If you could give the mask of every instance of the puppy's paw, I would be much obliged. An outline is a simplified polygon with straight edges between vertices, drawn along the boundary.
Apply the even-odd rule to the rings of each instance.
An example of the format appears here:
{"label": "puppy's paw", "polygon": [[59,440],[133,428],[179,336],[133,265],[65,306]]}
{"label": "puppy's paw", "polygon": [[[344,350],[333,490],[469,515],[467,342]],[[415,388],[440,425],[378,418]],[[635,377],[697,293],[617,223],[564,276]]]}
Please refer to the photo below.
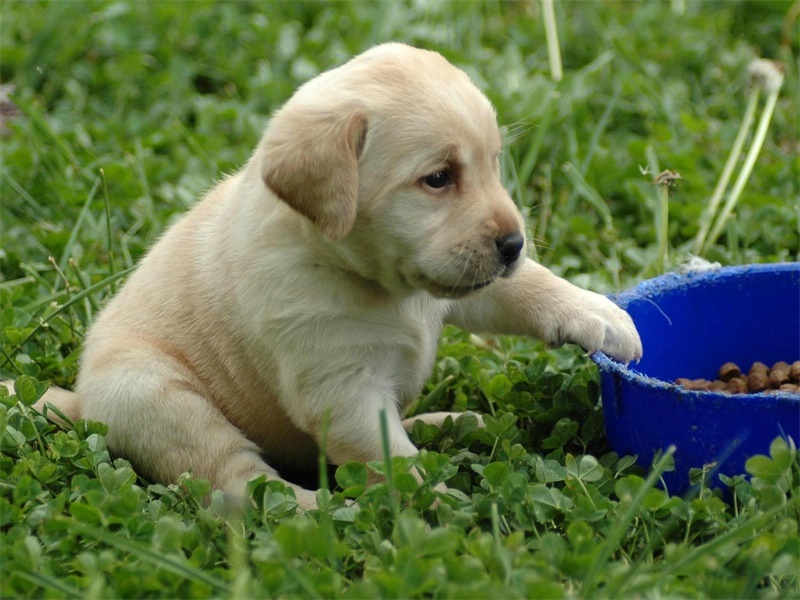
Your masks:
{"label": "puppy's paw", "polygon": [[558,324],[557,338],[559,343],[568,342],[577,343],[590,354],[599,350],[614,359],[625,364],[641,358],[643,353],[641,339],[635,326],[629,315],[604,296],[591,292],[586,292],[576,307],[576,311],[571,313],[565,320]]}

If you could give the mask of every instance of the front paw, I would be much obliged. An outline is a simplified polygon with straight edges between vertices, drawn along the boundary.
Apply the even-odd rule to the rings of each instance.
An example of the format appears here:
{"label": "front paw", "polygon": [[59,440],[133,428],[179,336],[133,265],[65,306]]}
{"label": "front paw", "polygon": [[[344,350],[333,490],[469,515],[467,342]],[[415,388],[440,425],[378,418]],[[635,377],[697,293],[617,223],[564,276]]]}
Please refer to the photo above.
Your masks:
{"label": "front paw", "polygon": [[574,312],[570,312],[563,321],[558,324],[557,343],[570,342],[578,344],[590,354],[596,351],[601,351],[613,359],[626,364],[632,361],[641,359],[643,352],[640,336],[630,316],[604,296],[591,292],[583,292],[587,295],[574,305]]}

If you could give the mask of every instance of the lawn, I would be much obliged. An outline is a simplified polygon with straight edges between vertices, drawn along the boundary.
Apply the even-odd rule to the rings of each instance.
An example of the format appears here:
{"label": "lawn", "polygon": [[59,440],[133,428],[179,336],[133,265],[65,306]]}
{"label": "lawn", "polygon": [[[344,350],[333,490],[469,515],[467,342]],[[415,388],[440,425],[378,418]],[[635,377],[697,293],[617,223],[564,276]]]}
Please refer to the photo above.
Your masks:
{"label": "lawn", "polygon": [[[576,284],[608,294],[683,264],[692,253],[721,264],[800,261],[800,79],[798,75],[798,1],[556,2],[555,15],[564,78],[554,81],[540,2],[409,1],[405,2],[5,2],[0,5],[0,83],[14,86],[0,145],[0,379],[17,379],[17,394],[0,396],[0,597],[492,597],[800,597],[800,465],[794,447],[778,440],[723,491],[701,484],[691,496],[677,496],[657,485],[660,473],[671,467],[668,451],[648,469],[610,449],[604,437],[597,370],[577,347],[550,349],[531,339],[478,337],[448,328],[419,409],[473,410],[487,415],[485,430],[466,417],[438,428],[419,425],[412,436],[422,451],[418,458],[371,465],[347,464],[331,475],[331,491],[319,491],[320,510],[302,514],[282,484],[254,481],[252,509],[222,519],[220,496],[189,475],[169,487],[145,481],[106,449],[103,424],[82,421],[60,429],[29,408],[49,383],[69,388],[74,383],[83,337],[96,314],[158,235],[219,178],[245,163],[271,113],[304,81],[381,41],[398,40],[439,51],[466,71],[495,104],[507,141],[501,164],[505,184],[527,218],[531,256]],[[753,169],[728,219],[713,233],[708,208],[754,94],[747,68],[756,57],[782,62],[784,81]],[[391,473],[390,482],[364,488],[368,468]],[[434,507],[432,487],[443,480],[455,493]],[[655,186],[653,178],[666,169],[681,175],[672,187]],[[422,486],[407,472],[414,463],[427,475]],[[759,122],[770,91],[762,91],[753,122]],[[757,135],[745,136],[740,165]]]}

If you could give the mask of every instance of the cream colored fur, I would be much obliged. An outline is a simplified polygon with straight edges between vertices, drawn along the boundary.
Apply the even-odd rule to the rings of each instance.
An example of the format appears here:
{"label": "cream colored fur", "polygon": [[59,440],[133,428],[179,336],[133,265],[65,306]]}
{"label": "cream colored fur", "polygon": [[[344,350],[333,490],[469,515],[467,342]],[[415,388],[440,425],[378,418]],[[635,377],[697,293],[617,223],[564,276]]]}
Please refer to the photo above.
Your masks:
{"label": "cream colored fur", "polygon": [[[109,424],[108,445],[150,479],[171,483],[188,469],[234,498],[241,497],[247,481],[261,474],[279,479],[278,469],[315,469],[323,423],[329,419],[326,454],[333,464],[382,459],[379,411],[387,411],[392,454],[407,456],[417,452],[404,430],[403,415],[431,373],[440,332],[446,321],[475,332],[532,335],[554,344],[574,341],[588,351],[601,350],[624,362],[641,357],[641,343],[630,317],[603,296],[577,288],[524,256],[507,267],[499,257],[496,239],[523,232],[521,216],[500,183],[498,164],[501,140],[492,106],[467,77],[438,54],[398,44],[381,45],[306,83],[274,116],[250,160],[241,171],[219,183],[155,245],[125,286],[103,311],[87,336],[75,396],[59,390],[46,396],[74,418],[85,417]],[[315,507],[314,492],[294,486],[301,507]],[[445,171],[449,182],[440,189],[427,184],[425,177]],[[439,423],[445,416],[437,413],[428,419]]]}

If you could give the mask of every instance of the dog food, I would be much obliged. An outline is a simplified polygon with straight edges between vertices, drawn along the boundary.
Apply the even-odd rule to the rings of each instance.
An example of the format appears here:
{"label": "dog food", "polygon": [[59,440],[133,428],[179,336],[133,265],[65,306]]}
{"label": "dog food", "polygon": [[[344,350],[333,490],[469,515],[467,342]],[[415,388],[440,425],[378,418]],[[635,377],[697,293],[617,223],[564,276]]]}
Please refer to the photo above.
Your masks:
{"label": "dog food", "polygon": [[734,394],[749,393],[774,393],[781,392],[800,393],[800,359],[791,364],[781,361],[769,366],[760,362],[755,362],[745,374],[738,365],[732,362],[725,363],[719,368],[717,380],[677,378],[675,383],[687,390],[700,391],[711,391]]}

